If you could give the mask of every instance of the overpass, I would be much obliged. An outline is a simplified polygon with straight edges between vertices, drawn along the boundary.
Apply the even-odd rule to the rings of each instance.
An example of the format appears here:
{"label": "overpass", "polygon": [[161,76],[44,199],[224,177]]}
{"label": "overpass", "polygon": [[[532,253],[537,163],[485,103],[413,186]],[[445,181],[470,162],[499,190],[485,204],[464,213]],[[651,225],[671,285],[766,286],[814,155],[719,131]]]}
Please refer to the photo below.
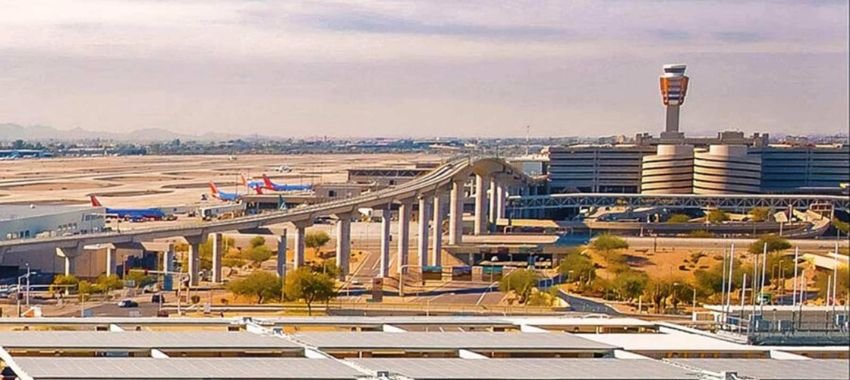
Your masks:
{"label": "overpass", "polygon": [[[440,265],[443,235],[443,219],[448,218],[448,244],[459,244],[462,239],[462,217],[466,183],[474,176],[475,221],[474,234],[486,233],[488,224],[495,225],[496,219],[504,217],[508,188],[519,188],[533,180],[499,158],[465,156],[450,160],[429,173],[397,186],[344,199],[279,211],[219,221],[185,223],[119,232],[108,232],[79,235],[0,241],[0,263],[5,253],[52,250],[65,259],[65,274],[74,274],[75,259],[93,246],[107,247],[107,274],[115,273],[114,251],[116,247],[144,243],[166,238],[183,238],[189,245],[188,275],[193,286],[198,284],[200,265],[199,246],[210,237],[214,239],[212,282],[221,282],[222,232],[234,231],[271,233],[267,226],[289,223],[295,225],[294,269],[304,265],[305,251],[305,232],[316,217],[331,216],[337,218],[336,257],[342,276],[347,275],[350,253],[350,225],[352,217],[360,207],[381,210],[381,238],[380,277],[389,275],[390,204],[398,204],[398,271],[406,270],[408,257],[411,213],[416,202],[420,221],[429,221],[433,231],[431,258],[428,257],[429,239],[419,239],[417,266]],[[283,275],[285,269],[286,229],[279,238],[278,259],[278,274]],[[172,271],[174,247],[170,244],[162,250],[165,270]],[[419,222],[419,236],[429,236],[429,223]],[[448,199],[448,214],[444,205]]]}
{"label": "overpass", "polygon": [[678,208],[717,208],[731,210],[749,210],[755,207],[765,207],[778,210],[785,209],[809,209],[813,206],[825,206],[831,210],[850,211],[850,196],[846,195],[759,194],[714,194],[710,195],[698,194],[622,194],[600,193],[569,193],[563,194],[528,196],[514,196],[508,197],[508,207],[509,215],[518,215],[527,210],[621,206],[634,208],[653,207]]}

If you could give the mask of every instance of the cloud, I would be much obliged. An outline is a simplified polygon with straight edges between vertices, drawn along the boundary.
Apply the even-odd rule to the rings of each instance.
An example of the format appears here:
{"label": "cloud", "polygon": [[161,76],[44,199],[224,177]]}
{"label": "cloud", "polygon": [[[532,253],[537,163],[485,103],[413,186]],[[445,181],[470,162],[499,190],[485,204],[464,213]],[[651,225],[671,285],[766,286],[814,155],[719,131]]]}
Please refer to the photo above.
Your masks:
{"label": "cloud", "polygon": [[[688,62],[694,85],[682,120],[702,129],[737,128],[768,131],[810,123],[813,131],[847,128],[847,2],[667,1],[379,1],[326,1],[292,2],[231,0],[189,1],[125,0],[0,0],[0,69],[4,91],[0,93],[0,121],[96,129],[167,127],[199,132],[245,130],[268,135],[297,135],[319,130],[330,135],[378,135],[382,134],[445,135],[461,132],[477,135],[522,134],[517,125],[533,124],[535,130],[553,135],[627,133],[657,129],[661,124],[656,81],[661,63]],[[740,91],[740,86],[758,75],[767,91]],[[812,104],[800,108],[800,93]]]}

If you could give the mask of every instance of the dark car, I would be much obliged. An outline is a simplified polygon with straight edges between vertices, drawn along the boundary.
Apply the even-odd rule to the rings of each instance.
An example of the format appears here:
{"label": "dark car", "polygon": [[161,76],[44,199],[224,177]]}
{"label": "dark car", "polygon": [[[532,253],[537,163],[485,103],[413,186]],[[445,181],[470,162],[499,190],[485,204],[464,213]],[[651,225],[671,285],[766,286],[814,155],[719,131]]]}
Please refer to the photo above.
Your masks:
{"label": "dark car", "polygon": [[161,304],[166,302],[165,297],[163,294],[157,293],[151,295],[151,303],[157,304]]}
{"label": "dark car", "polygon": [[135,308],[139,306],[139,304],[135,301],[127,299],[121,301],[116,305],[121,308]]}

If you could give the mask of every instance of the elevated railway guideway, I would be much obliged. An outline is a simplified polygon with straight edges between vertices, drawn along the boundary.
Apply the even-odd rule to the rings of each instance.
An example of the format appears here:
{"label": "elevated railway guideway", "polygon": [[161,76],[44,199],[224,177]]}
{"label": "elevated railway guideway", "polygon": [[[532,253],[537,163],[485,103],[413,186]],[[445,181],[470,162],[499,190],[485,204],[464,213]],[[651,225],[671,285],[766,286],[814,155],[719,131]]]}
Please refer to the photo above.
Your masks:
{"label": "elevated railway guideway", "polygon": [[[518,189],[534,180],[499,158],[464,156],[449,160],[429,173],[397,186],[344,199],[279,211],[218,221],[184,223],[125,231],[0,241],[0,263],[6,253],[55,250],[58,256],[65,257],[65,271],[70,274],[74,269],[74,258],[83,253],[87,246],[104,246],[111,247],[148,242],[166,238],[184,238],[189,244],[189,272],[192,283],[197,284],[199,277],[199,245],[211,234],[217,235],[229,231],[249,231],[284,223],[295,224],[295,268],[304,264],[304,240],[305,230],[315,218],[323,216],[336,216],[338,220],[337,237],[337,262],[341,264],[343,275],[347,274],[346,265],[350,251],[350,218],[360,208],[388,209],[393,202],[399,204],[399,247],[399,271],[407,266],[409,234],[409,224],[414,203],[418,201],[420,220],[426,220],[429,213],[433,214],[433,224],[438,225],[443,219],[443,208],[437,206],[449,197],[449,244],[460,243],[462,232],[462,209],[465,187],[471,176],[475,176],[476,221],[486,222],[488,195],[491,199],[489,203],[500,209],[490,213],[494,225],[496,217],[503,217],[509,188]],[[382,227],[381,275],[388,275],[390,213],[382,213]],[[439,265],[439,257],[442,229],[436,228],[432,264]],[[429,265],[427,238],[418,247],[420,266]],[[213,249],[213,272],[220,272],[221,249]],[[424,230],[427,237],[428,222],[420,224],[420,233]],[[279,253],[279,257],[285,253],[285,236]],[[220,273],[213,273],[213,279],[220,279]],[[480,232],[479,223],[476,223],[476,232]],[[277,271],[283,271],[286,267],[279,266]],[[216,245],[222,239],[215,239]]]}
{"label": "elevated railway guideway", "polygon": [[509,214],[518,215],[527,210],[622,206],[634,208],[655,207],[675,208],[679,209],[688,208],[717,208],[729,210],[749,210],[755,207],[766,207],[776,210],[786,210],[790,209],[803,210],[826,206],[832,210],[850,211],[850,195],[756,194],[751,195],[729,194],[715,194],[711,195],[697,194],[622,194],[600,193],[567,193],[537,196],[512,196],[508,198],[508,208]]}

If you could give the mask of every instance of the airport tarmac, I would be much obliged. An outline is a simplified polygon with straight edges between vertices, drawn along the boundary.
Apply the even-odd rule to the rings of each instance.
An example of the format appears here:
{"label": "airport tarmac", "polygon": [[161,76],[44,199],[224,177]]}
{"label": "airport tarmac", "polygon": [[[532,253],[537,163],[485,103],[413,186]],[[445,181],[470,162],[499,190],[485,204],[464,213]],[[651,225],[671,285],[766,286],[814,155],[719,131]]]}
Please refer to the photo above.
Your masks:
{"label": "airport tarmac", "polygon": [[[258,178],[265,172],[275,182],[289,184],[304,184],[337,183],[346,181],[346,169],[374,167],[412,167],[418,163],[437,162],[444,158],[436,155],[420,153],[393,154],[263,155],[250,155],[231,157],[222,155],[200,156],[122,156],[31,159],[0,162],[0,204],[73,205],[84,205],[89,203],[88,195],[97,195],[104,205],[112,207],[149,207],[172,206],[196,203],[201,199],[201,194],[209,193],[208,183],[213,180],[222,190],[246,193],[246,187],[238,185],[240,174]],[[292,170],[288,172],[277,171],[282,165]]]}

